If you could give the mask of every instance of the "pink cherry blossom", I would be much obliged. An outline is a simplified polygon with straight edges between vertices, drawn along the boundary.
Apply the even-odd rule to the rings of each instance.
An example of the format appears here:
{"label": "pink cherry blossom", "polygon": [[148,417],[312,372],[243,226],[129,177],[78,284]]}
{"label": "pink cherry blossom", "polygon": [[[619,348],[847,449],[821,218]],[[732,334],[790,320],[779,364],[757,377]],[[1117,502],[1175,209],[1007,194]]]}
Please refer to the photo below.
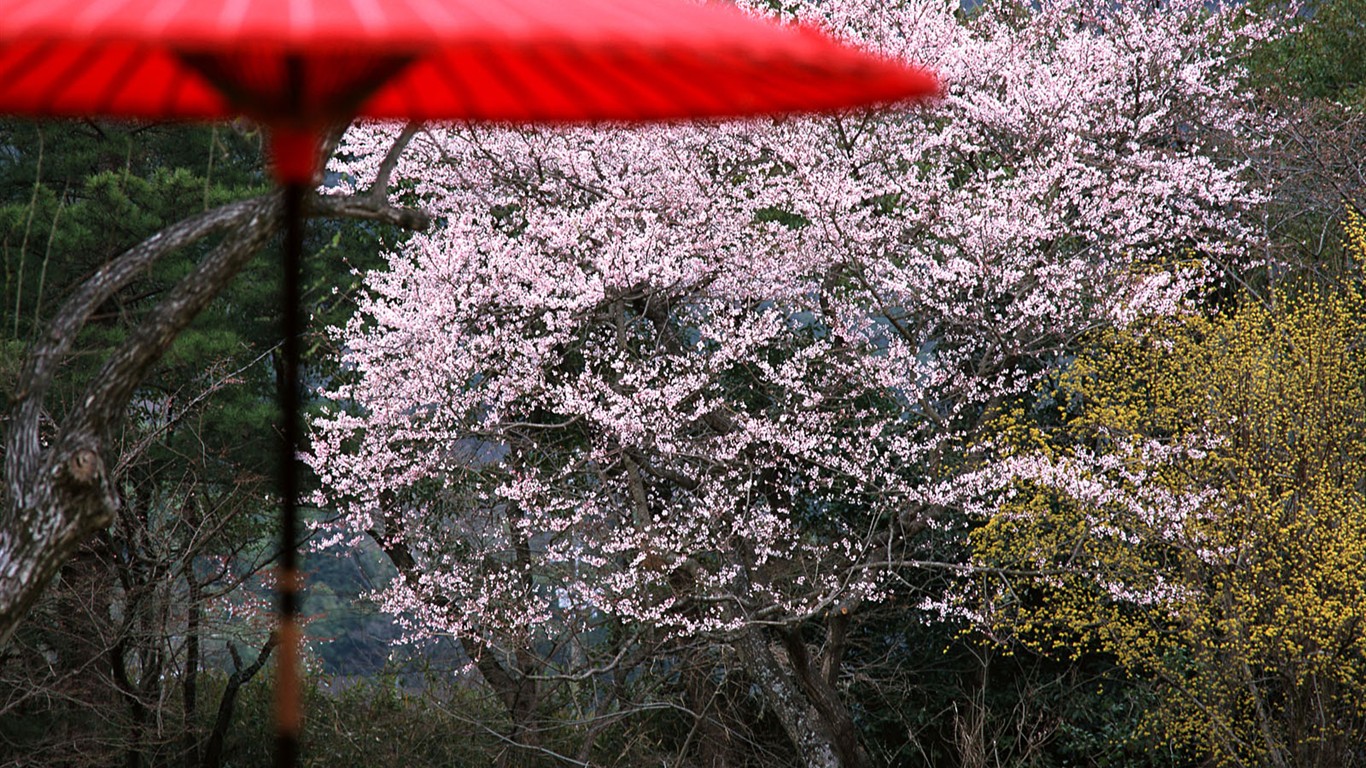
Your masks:
{"label": "pink cherry blossom", "polygon": [[[452,634],[492,641],[584,628],[605,616],[679,635],[727,632],[762,623],[796,623],[840,605],[884,598],[915,544],[905,536],[913,521],[951,531],[938,509],[968,510],[989,479],[955,470],[984,413],[1028,394],[1085,330],[1177,311],[1248,248],[1260,199],[1230,143],[1253,118],[1231,49],[1266,34],[1266,25],[1189,0],[1174,0],[1156,14],[1134,4],[1055,0],[1024,16],[992,6],[966,19],[943,0],[838,0],[807,5],[801,13],[877,50],[934,68],[946,84],[943,99],[927,106],[842,115],[644,128],[430,128],[414,143],[396,173],[443,225],[390,255],[388,268],[371,275],[353,322],[337,330],[348,378],[324,390],[333,405],[314,425],[312,464],[323,483],[318,502],[338,511],[337,541],[370,536],[411,551],[417,576],[392,583],[378,596],[414,636]],[[366,124],[351,130],[332,169],[361,186],[372,176],[396,127]]]}

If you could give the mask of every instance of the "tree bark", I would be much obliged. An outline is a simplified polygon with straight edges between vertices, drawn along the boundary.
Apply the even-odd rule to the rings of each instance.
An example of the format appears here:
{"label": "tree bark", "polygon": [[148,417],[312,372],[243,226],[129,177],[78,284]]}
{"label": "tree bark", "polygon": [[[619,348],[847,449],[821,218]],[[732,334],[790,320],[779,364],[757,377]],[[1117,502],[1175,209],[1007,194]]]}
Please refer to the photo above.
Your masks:
{"label": "tree bark", "polygon": [[121,639],[109,652],[112,677],[129,713],[128,727],[129,731],[124,751],[124,767],[129,768],[142,768],[142,748],[143,734],[148,717],[147,705],[142,697],[141,685],[136,686],[128,676],[127,665],[128,642]]}
{"label": "tree bark", "polygon": [[186,657],[182,683],[183,718],[185,737],[183,748],[185,768],[195,768],[199,765],[198,730],[196,721],[197,705],[197,682],[200,652],[199,643],[201,617],[200,586],[193,569],[193,557],[189,557],[185,569],[187,586]]}
{"label": "tree bark", "polygon": [[840,660],[832,654],[842,652],[843,636],[848,618],[847,614],[840,614],[831,621],[830,630],[832,648],[825,669],[820,670],[812,662],[805,642],[794,628],[783,632],[783,641],[796,682],[813,706],[830,736],[841,763],[846,768],[866,768],[870,761],[862,747],[858,730],[834,685]]}
{"label": "tree bark", "polygon": [[259,652],[254,662],[246,668],[241,667],[235,648],[230,645],[235,670],[228,680],[221,698],[214,726],[206,742],[202,762],[202,768],[220,768],[222,761],[223,744],[232,719],[236,698],[241,687],[256,675],[267,661],[277,642],[276,636],[272,633]]}
{"label": "tree bark", "polygon": [[772,709],[798,753],[805,768],[848,768],[839,755],[833,735],[788,669],[783,666],[773,652],[762,629],[752,627],[741,632],[733,641],[733,647],[747,672],[758,683],[767,703]]}
{"label": "tree bark", "polygon": [[[31,350],[18,378],[4,442],[4,482],[0,504],[0,649],[5,648],[21,620],[60,567],[86,538],[111,523],[120,503],[104,458],[111,429],[123,416],[146,371],[159,360],[177,336],[281,227],[281,201],[277,194],[228,204],[182,221],[158,233],[108,263],[70,296]],[[69,414],[52,430],[45,430],[46,396],[80,331],[98,308],[164,255],[219,234],[221,243],[153,309],[151,314],[107,360]],[[413,229],[425,229],[430,219],[420,211],[390,206],[378,190],[359,196],[320,196],[308,202],[308,215],[368,219]]]}

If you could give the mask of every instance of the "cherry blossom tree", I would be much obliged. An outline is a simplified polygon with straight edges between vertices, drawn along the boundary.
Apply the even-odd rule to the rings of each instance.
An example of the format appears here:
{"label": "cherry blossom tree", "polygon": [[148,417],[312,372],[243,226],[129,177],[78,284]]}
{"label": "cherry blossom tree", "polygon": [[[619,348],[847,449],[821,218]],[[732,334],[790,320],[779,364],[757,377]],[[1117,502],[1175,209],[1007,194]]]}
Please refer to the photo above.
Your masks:
{"label": "cherry blossom tree", "polygon": [[[875,48],[937,69],[947,89],[934,106],[828,117],[662,127],[524,130],[453,127],[423,131],[394,171],[397,188],[431,210],[440,226],[392,256],[387,270],[373,274],[354,320],[338,332],[350,378],[327,388],[334,405],[316,421],[312,461],[323,482],[320,502],[339,511],[333,541],[375,538],[405,574],[378,596],[414,636],[458,635],[509,708],[534,705],[535,685],[575,663],[590,676],[667,641],[692,638],[730,646],[720,665],[753,679],[807,766],[867,764],[841,690],[847,631],[861,604],[885,599],[924,566],[923,532],[956,537],[962,472],[983,419],[1028,396],[1086,330],[1180,310],[1198,288],[1223,279],[1253,236],[1250,214],[1261,198],[1227,140],[1254,118],[1231,51],[1266,34],[1266,23],[1185,0],[1164,6],[1060,0],[1035,8],[996,3],[966,17],[944,1],[848,2],[807,5],[797,12]],[[370,185],[395,128],[367,125],[350,132],[333,170]],[[591,653],[533,653],[563,637],[590,638]]]}

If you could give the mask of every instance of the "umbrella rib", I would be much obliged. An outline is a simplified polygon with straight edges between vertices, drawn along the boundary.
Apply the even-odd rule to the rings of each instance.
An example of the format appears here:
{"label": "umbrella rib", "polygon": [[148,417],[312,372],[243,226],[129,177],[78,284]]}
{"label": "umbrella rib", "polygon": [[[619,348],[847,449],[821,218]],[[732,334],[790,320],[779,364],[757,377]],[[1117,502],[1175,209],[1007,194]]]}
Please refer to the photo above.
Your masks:
{"label": "umbrella rib", "polygon": [[112,87],[107,89],[104,96],[94,109],[96,113],[106,114],[112,111],[119,98],[130,85],[136,85],[137,79],[130,76],[134,71],[148,60],[146,54],[140,55],[140,49],[133,49],[128,55],[111,77],[110,83]]}
{"label": "umbrella rib", "polygon": [[57,47],[56,43],[48,41],[39,41],[30,50],[22,54],[16,62],[0,70],[0,82],[4,83],[7,90],[13,84],[20,84],[32,72],[41,66]]}
{"label": "umbrella rib", "polygon": [[476,15],[480,23],[478,29],[482,37],[489,42],[499,42],[500,37],[503,44],[515,44],[519,39],[524,40],[530,37],[529,32],[540,32],[542,19],[518,7],[516,3],[500,3],[493,13],[485,13],[481,3],[467,3],[465,9]]}
{"label": "umbrella rib", "polygon": [[627,59],[614,50],[599,51],[597,59],[600,64],[596,69],[599,79],[606,82],[602,90],[616,95],[619,104],[631,104],[636,111],[636,119],[648,113],[650,109],[657,109],[660,102],[658,91],[649,87],[641,78],[629,75],[635,69]]}
{"label": "umbrella rib", "polygon": [[[446,75],[441,80],[441,82],[450,84],[452,94],[459,102],[463,112],[472,116],[477,112],[478,106],[471,97],[466,79],[461,71],[448,57],[443,56],[434,60],[434,65]],[[415,100],[417,105],[416,114],[424,114],[421,105],[423,94],[417,92]]]}
{"label": "umbrella rib", "polygon": [[4,16],[0,23],[4,27],[6,36],[12,39],[21,39],[29,30],[25,28],[32,25],[35,18],[41,20],[53,11],[53,0],[18,0],[19,4],[6,9]]}
{"label": "umbrella rib", "polygon": [[218,26],[233,33],[237,33],[243,28],[251,0],[227,0],[219,16]]}
{"label": "umbrella rib", "polygon": [[[569,101],[574,105],[581,105],[586,102],[600,102],[598,98],[589,94],[574,78],[571,72],[566,71],[564,67],[557,66],[552,58],[541,49],[532,47],[526,52],[525,58],[529,59],[541,77],[555,86],[558,93],[564,93]],[[559,47],[561,51],[567,53],[569,58],[574,58],[576,53],[584,60],[588,57],[586,51],[577,50],[578,46],[564,45]],[[539,61],[541,67],[534,66]]]}
{"label": "umbrella rib", "polygon": [[79,73],[93,70],[91,64],[99,59],[103,53],[97,46],[85,46],[79,54],[56,74],[42,97],[35,101],[39,111],[46,114],[57,114],[56,106],[61,103],[62,96],[69,92],[72,85],[79,82]]}
{"label": "umbrella rib", "polygon": [[293,39],[304,39],[316,31],[316,16],[314,12],[313,0],[284,0],[287,4],[288,31]]}
{"label": "umbrella rib", "polygon": [[[678,21],[672,14],[667,17],[661,15],[658,11],[646,12],[647,3],[614,2],[610,0],[585,0],[594,4],[594,8],[585,11],[585,13],[597,13],[599,18],[608,14],[630,30],[624,40],[633,44],[640,44],[643,27],[656,34],[662,33],[667,37],[672,37],[671,30]],[[685,10],[687,6],[670,8],[671,12]]]}
{"label": "umbrella rib", "polygon": [[162,5],[148,14],[148,18],[162,30],[173,21],[177,14],[181,12],[188,0],[162,0]]}
{"label": "umbrella rib", "polygon": [[[456,26],[455,19],[446,9],[442,3],[429,0],[404,0],[408,7],[415,10],[414,15],[422,20],[434,34],[443,29],[449,29]],[[439,20],[433,23],[433,17]]]}
{"label": "umbrella rib", "polygon": [[386,83],[397,77],[416,60],[417,56],[409,54],[378,55],[369,60],[359,76],[343,84],[342,95],[332,99],[333,103],[326,111],[333,114],[350,116],[354,114],[361,105]]}
{"label": "umbrella rib", "polygon": [[[786,63],[786,70],[798,74],[795,78],[785,78],[779,75],[775,67],[765,67],[758,72],[757,79],[772,94],[784,93],[794,109],[803,104],[842,101],[838,93],[817,84],[833,80],[841,83],[857,79],[870,94],[868,83],[884,81],[877,91],[886,94],[885,78],[873,68],[842,58],[835,62],[816,62],[804,59]],[[794,80],[801,84],[795,89],[789,84]],[[880,101],[885,103],[889,99],[884,97]]]}
{"label": "umbrella rib", "polygon": [[223,62],[217,57],[211,54],[198,53],[186,51],[176,51],[177,57],[225,95],[230,103],[242,108],[252,107],[244,111],[251,113],[259,112],[262,107],[273,107],[276,105],[265,105],[238,81],[222,66]]}
{"label": "umbrella rib", "polygon": [[657,93],[661,91],[684,94],[684,109],[696,108],[710,116],[726,113],[726,105],[718,100],[715,93],[699,86],[695,80],[678,74],[693,68],[692,61],[681,56],[669,47],[650,52],[655,61],[663,65],[652,69],[657,79],[652,84],[651,90]]}
{"label": "umbrella rib", "polygon": [[368,35],[375,35],[386,25],[384,15],[382,11],[374,0],[347,0],[357,19]]}
{"label": "umbrella rib", "polygon": [[184,95],[184,85],[187,81],[187,73],[185,69],[177,67],[173,69],[165,90],[163,105],[163,114],[173,113],[175,103]]}
{"label": "umbrella rib", "polygon": [[[514,96],[525,83],[520,82],[514,75],[508,74],[507,68],[501,66],[508,57],[493,45],[481,45],[478,50],[481,62],[489,73],[488,84],[511,96],[510,101],[521,101]],[[490,118],[499,119],[496,108],[490,107],[490,101],[485,100],[483,105],[475,100],[475,111],[484,111]],[[500,118],[506,120],[526,120],[526,115],[514,115],[510,112]],[[497,104],[496,100],[491,104]]]}

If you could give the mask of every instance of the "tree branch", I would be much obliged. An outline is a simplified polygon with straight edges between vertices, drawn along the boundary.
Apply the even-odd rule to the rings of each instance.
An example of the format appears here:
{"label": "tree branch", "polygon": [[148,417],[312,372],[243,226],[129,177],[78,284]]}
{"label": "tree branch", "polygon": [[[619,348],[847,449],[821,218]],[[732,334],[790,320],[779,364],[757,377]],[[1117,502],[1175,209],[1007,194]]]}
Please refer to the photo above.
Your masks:
{"label": "tree branch", "polygon": [[388,190],[393,172],[401,155],[420,128],[420,124],[414,121],[409,121],[389,148],[380,164],[374,181],[364,195],[374,201],[383,201],[387,196]]}
{"label": "tree branch", "polygon": [[[36,469],[40,447],[38,428],[45,395],[57,371],[68,356],[79,333],[96,309],[163,256],[211,235],[236,227],[254,212],[260,198],[225,205],[189,218],[157,233],[105,265],[81,285],[63,305],[49,325],[47,331],[33,346],[17,380],[14,398],[16,405],[12,414],[5,447],[6,486],[13,493],[22,487],[24,477]],[[23,500],[17,496],[10,499],[15,506],[23,506]]]}
{"label": "tree branch", "polygon": [[383,223],[414,231],[423,231],[430,227],[431,219],[427,213],[419,209],[391,205],[381,198],[374,198],[367,195],[318,195],[306,204],[306,213],[312,217],[358,219]]}
{"label": "tree branch", "polygon": [[61,427],[63,433],[87,433],[102,438],[109,427],[123,412],[146,371],[160,358],[178,335],[276,232],[281,209],[278,198],[257,199],[245,212],[239,224],[240,236],[227,238],[166,296],[127,341],[108,358],[83,399]]}
{"label": "tree branch", "polygon": [[[21,618],[71,552],[93,532],[110,523],[119,505],[118,494],[103,461],[110,428],[124,415],[146,371],[159,360],[180,333],[283,226],[281,195],[273,194],[228,204],[186,219],[155,234],[102,267],[72,294],[31,350],[19,375],[4,446],[4,503],[0,503],[0,648],[7,644]],[[166,255],[220,233],[224,239],[158,303],[144,322],[111,355],[53,435],[40,434],[46,395],[81,331],[100,306]],[[320,196],[305,206],[307,215],[371,220],[411,229],[424,229],[431,222],[425,213],[365,196]]]}

